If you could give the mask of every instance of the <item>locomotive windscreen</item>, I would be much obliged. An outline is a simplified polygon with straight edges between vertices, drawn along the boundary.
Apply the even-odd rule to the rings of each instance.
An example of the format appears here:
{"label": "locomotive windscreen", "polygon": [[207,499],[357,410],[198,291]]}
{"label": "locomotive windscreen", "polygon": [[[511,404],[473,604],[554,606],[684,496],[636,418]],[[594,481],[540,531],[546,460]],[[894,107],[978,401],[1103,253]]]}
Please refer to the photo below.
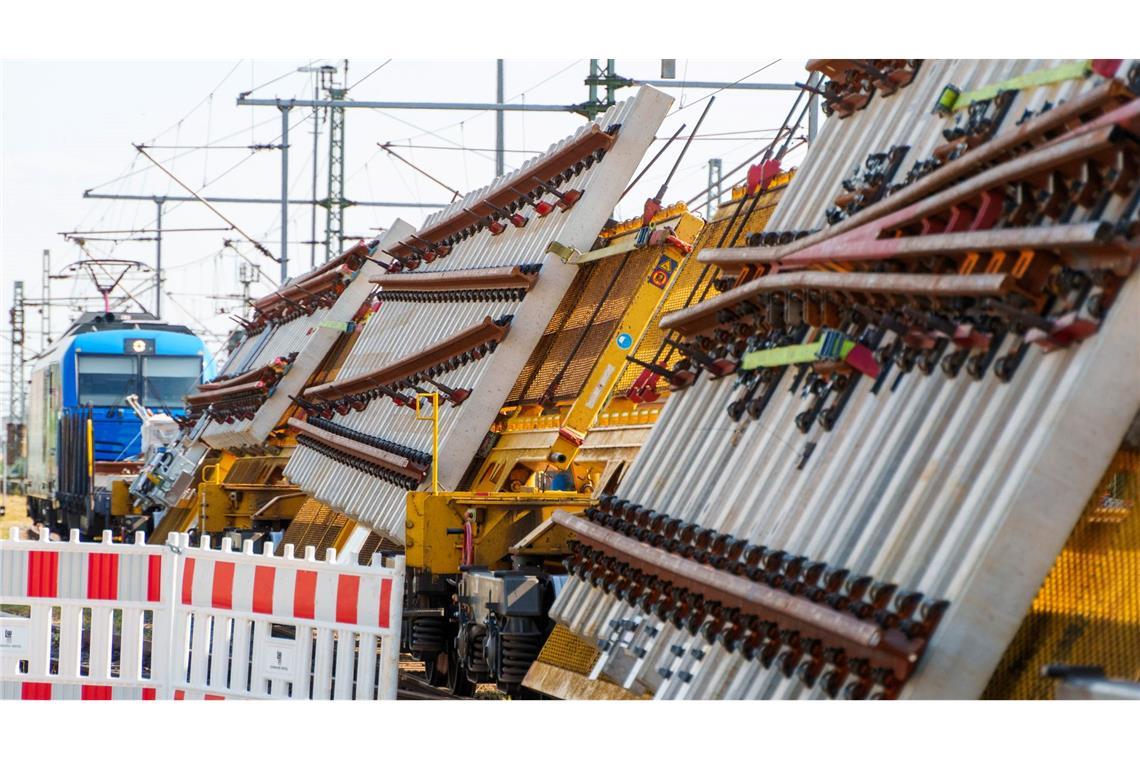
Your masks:
{"label": "locomotive windscreen", "polygon": [[139,389],[138,358],[133,356],[79,356],[78,361],[78,400],[81,405],[104,406],[126,406],[125,397],[132,394],[137,394]]}
{"label": "locomotive windscreen", "polygon": [[164,408],[180,408],[184,406],[183,398],[201,380],[202,360],[197,356],[89,356],[78,358],[78,400],[80,404],[101,407],[126,406],[125,396],[135,394],[141,397],[145,406]]}
{"label": "locomotive windscreen", "polygon": [[144,384],[143,402],[145,406],[171,408],[184,406],[183,397],[192,392],[201,379],[202,363],[200,357],[194,356],[142,356]]}

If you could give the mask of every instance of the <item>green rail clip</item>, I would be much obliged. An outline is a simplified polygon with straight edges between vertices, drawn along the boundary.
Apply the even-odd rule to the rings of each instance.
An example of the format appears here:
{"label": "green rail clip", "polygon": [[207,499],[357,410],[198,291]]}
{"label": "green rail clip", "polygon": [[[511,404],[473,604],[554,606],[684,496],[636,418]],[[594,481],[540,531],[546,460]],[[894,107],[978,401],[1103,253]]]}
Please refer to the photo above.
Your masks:
{"label": "green rail clip", "polygon": [[833,330],[824,330],[819,339],[811,343],[752,351],[743,354],[739,370],[746,371],[769,367],[776,367],[822,361],[844,361],[860,372],[872,377],[877,377],[880,369],[871,352],[868,348],[849,339],[841,332]]}

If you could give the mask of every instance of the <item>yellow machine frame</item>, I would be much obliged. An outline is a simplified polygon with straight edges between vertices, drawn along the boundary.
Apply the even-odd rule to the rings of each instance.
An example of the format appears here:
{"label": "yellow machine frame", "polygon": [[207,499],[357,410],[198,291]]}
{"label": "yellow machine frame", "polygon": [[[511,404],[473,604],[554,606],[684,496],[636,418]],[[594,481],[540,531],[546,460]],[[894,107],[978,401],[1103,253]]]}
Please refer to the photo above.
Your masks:
{"label": "yellow machine frame", "polygon": [[[405,538],[407,566],[440,575],[459,573],[462,560],[465,528],[472,532],[474,554],[471,564],[494,567],[509,563],[512,556],[557,557],[566,554],[567,531],[546,523],[556,509],[578,512],[590,507],[595,484],[581,474],[574,478],[579,491],[543,491],[530,487],[515,492],[499,492],[520,460],[517,448],[502,439],[483,464],[470,491],[440,493],[434,471],[432,490],[408,492]],[[646,272],[577,397],[556,423],[549,414],[540,428],[548,430],[557,423],[557,436],[544,457],[549,467],[560,471],[571,470],[589,432],[606,412],[616,420],[633,418],[634,424],[651,424],[656,414],[636,412],[634,402],[610,398],[628,366],[625,357],[635,352],[665,301],[689,252],[664,243],[638,249],[634,242],[642,224],[639,218],[606,231],[603,235],[608,244],[589,253],[587,262],[640,249],[646,260]],[[652,220],[655,225],[668,222],[674,236],[686,245],[693,243],[705,223],[680,204],[665,209]],[[438,394],[417,394],[417,418],[433,422],[433,467],[438,458]],[[419,399],[432,397],[432,414],[420,416]],[[657,270],[671,273],[663,280],[653,276]],[[519,415],[534,414],[535,409],[520,409]]]}
{"label": "yellow machine frame", "polygon": [[428,570],[435,574],[454,574],[459,572],[462,558],[464,528],[468,524],[472,525],[474,550],[472,564],[493,567],[509,560],[512,554],[555,556],[564,553],[566,535],[545,531],[532,541],[524,541],[559,509],[577,512],[588,508],[592,502],[591,495],[557,491],[521,493],[427,492],[409,492],[407,502],[405,546],[408,566]]}
{"label": "yellow machine frame", "polygon": [[[571,469],[590,430],[604,417],[612,424],[649,425],[656,419],[657,406],[649,405],[643,409],[624,399],[610,399],[627,366],[626,356],[636,351],[676,282],[689,254],[670,245],[664,244],[643,248],[649,276],[643,278],[583,386],[582,391],[557,422],[557,437],[547,453],[547,461],[559,470]],[[479,475],[471,487],[472,492],[495,491],[503,488],[517,462],[517,455],[510,444],[508,431],[484,463]],[[637,250],[634,244],[642,222],[637,218],[604,232],[608,245],[590,252],[587,260],[592,261]],[[653,220],[654,225],[669,221],[676,237],[688,245],[695,241],[704,225],[703,221],[688,213],[683,203],[662,210]],[[541,409],[522,408],[507,423],[509,430],[528,417],[534,419],[535,425],[525,425],[523,429],[548,429],[553,426],[553,415],[543,414]],[[597,484],[587,483],[588,473],[573,472],[580,489],[593,489]],[[653,278],[653,273],[660,270],[672,273],[664,286]]]}

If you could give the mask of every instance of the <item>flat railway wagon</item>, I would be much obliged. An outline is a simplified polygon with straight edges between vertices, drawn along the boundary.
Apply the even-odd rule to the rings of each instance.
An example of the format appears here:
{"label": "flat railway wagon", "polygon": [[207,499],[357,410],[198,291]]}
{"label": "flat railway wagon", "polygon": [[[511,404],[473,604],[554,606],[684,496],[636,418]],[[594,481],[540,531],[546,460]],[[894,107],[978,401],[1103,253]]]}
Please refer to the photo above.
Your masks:
{"label": "flat railway wagon", "polygon": [[[125,314],[90,312],[79,317],[49,351],[33,365],[28,406],[28,505],[31,518],[56,532],[78,529],[85,537],[100,536],[103,530],[146,529],[146,524],[129,525],[111,513],[110,480],[137,471],[142,450],[142,422],[127,403],[127,396],[135,395],[146,408],[160,410],[176,418],[184,412],[184,394],[213,373],[213,362],[201,339],[184,326],[163,322],[148,314]],[[150,522],[133,517],[135,523]]]}

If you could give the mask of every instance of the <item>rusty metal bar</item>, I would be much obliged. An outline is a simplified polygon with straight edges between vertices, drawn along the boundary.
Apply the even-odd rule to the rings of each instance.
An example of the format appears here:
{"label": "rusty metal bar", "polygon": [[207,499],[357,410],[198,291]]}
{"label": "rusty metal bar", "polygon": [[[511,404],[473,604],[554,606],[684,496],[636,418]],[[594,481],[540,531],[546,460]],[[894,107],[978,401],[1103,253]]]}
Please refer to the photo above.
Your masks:
{"label": "rusty metal bar", "polygon": [[[1114,225],[1100,221],[1075,224],[1019,228],[1007,228],[954,233],[943,233],[897,238],[851,240],[837,252],[822,253],[813,248],[790,254],[780,254],[775,247],[756,249],[749,263],[768,264],[779,262],[781,270],[792,266],[844,261],[862,261],[882,259],[947,255],[952,256],[978,251],[1035,249],[1062,252],[1078,249],[1083,253],[1120,253],[1133,248],[1123,240],[1113,241]],[[722,249],[703,250],[702,261],[719,266],[733,262],[733,255],[743,249]]]}
{"label": "rusty metal bar", "polygon": [[815,290],[878,294],[893,294],[936,298],[947,297],[964,297],[979,298],[1001,296],[1013,289],[1014,279],[1007,274],[945,275],[812,271],[782,272],[757,278],[741,286],[682,311],[674,312],[662,318],[659,324],[663,330],[674,330],[687,336],[715,327],[719,322],[717,314],[758,295],[778,291],[794,291]]}
{"label": "rusty metal bar", "polygon": [[527,273],[519,266],[426,273],[403,273],[377,276],[368,281],[381,285],[384,291],[407,292],[431,292],[467,290],[522,289],[529,291],[538,279],[537,273]]}
{"label": "rusty metal bar", "polygon": [[1029,153],[1002,163],[929,198],[879,220],[878,228],[887,233],[919,222],[924,218],[950,210],[953,206],[970,200],[987,190],[1016,181],[1044,175],[1066,164],[1091,158],[1102,152],[1117,150],[1117,145],[1125,140],[1126,131],[1113,123],[1098,129],[1037,148]]}
{"label": "rusty metal bar", "polygon": [[255,301],[253,305],[257,310],[264,311],[270,310],[282,302],[294,302],[299,299],[312,298],[323,294],[341,282],[344,276],[341,272],[335,270],[322,273],[318,276],[291,283]]}
{"label": "rusty metal bar", "polygon": [[260,380],[267,381],[271,380],[280,373],[280,368],[287,366],[290,361],[282,356],[263,366],[247,371],[229,378],[216,380],[212,382],[200,384],[196,387],[200,393],[231,388]]}
{"label": "rusty metal bar", "polygon": [[[996,162],[1030,144],[1049,139],[1053,133],[1062,130],[1091,112],[1111,110],[1135,97],[1121,81],[1113,79],[1090,91],[1031,119],[1021,126],[969,151],[959,158],[940,167],[924,177],[836,224],[799,240],[768,249],[779,257],[787,256],[837,237],[929,197],[952,183],[984,170]],[[737,269],[752,262],[752,254],[758,249],[738,248],[736,258],[725,257],[717,264],[726,270]]]}
{"label": "rusty metal bar", "polygon": [[489,315],[481,322],[468,328],[453,336],[427,347],[418,353],[405,357],[390,365],[361,375],[309,388],[304,393],[305,398],[328,401],[332,401],[347,395],[358,393],[383,385],[389,385],[420,373],[485,344],[500,341],[509,333],[509,324],[500,325]]}
{"label": "rusty metal bar", "polygon": [[775,623],[779,628],[795,630],[804,638],[820,639],[826,645],[843,647],[850,657],[865,658],[875,667],[888,667],[900,681],[909,675],[921,653],[924,642],[908,639],[898,630],[885,630],[875,623],[864,621],[831,608],[731,573],[671,553],[602,527],[580,517],[558,510],[552,516],[553,522],[571,531],[579,541],[623,562],[632,564],[660,579],[701,595],[707,601],[713,601]]}
{"label": "rusty metal bar", "polygon": [[281,302],[303,298],[310,298],[321,293],[337,283],[342,277],[340,270],[345,264],[354,271],[360,267],[370,252],[367,244],[359,242],[342,254],[328,261],[289,283],[281,286],[274,292],[254,301],[252,305],[255,311],[264,311],[271,308]]}
{"label": "rusty metal bar", "polygon": [[[544,187],[544,183],[599,150],[609,150],[617,135],[607,133],[596,124],[591,124],[584,134],[573,140],[567,145],[510,176],[510,180],[484,198],[467,207],[467,212],[462,208],[418,234],[422,237],[437,244],[473,225],[469,211],[480,217],[490,216],[495,213],[495,207],[505,207],[516,201],[522,195]],[[401,260],[415,251],[414,241],[410,239],[396,244],[387,253]]]}
{"label": "rusty metal bar", "polygon": [[422,480],[426,472],[409,459],[378,449],[366,445],[346,437],[317,428],[295,417],[290,417],[287,424],[299,433],[320,441],[322,443],[348,455],[416,480]]}
{"label": "rusty metal bar", "polygon": [[[948,211],[956,205],[971,201],[982,193],[995,187],[1046,174],[1066,164],[1087,159],[1105,151],[1115,150],[1126,134],[1122,128],[1110,124],[1082,135],[1046,146],[998,165],[935,195],[895,212],[854,228],[843,234],[797,248],[794,252],[785,247],[761,249],[757,248],[720,249],[717,257],[722,267],[730,271],[744,265],[790,259],[793,255],[827,259],[839,259],[854,243],[877,239],[881,236],[919,224],[924,219]],[[706,264],[711,260],[703,252],[697,257]]]}
{"label": "rusty metal bar", "polygon": [[254,381],[203,392],[186,396],[187,405],[200,406],[242,396],[248,396],[267,391],[268,385],[265,381]]}
{"label": "rusty metal bar", "polygon": [[368,243],[359,242],[340,255],[329,260],[302,276],[295,282],[304,285],[306,281],[314,278],[327,272],[335,270],[346,264],[353,270],[357,269],[362,265],[370,250]]}
{"label": "rusty metal bar", "polygon": [[1072,136],[1077,136],[1110,125],[1116,125],[1134,132],[1140,131],[1140,99],[1135,99],[1126,104],[1111,110],[1059,137],[1055,138],[1052,142],[1057,142]]}

